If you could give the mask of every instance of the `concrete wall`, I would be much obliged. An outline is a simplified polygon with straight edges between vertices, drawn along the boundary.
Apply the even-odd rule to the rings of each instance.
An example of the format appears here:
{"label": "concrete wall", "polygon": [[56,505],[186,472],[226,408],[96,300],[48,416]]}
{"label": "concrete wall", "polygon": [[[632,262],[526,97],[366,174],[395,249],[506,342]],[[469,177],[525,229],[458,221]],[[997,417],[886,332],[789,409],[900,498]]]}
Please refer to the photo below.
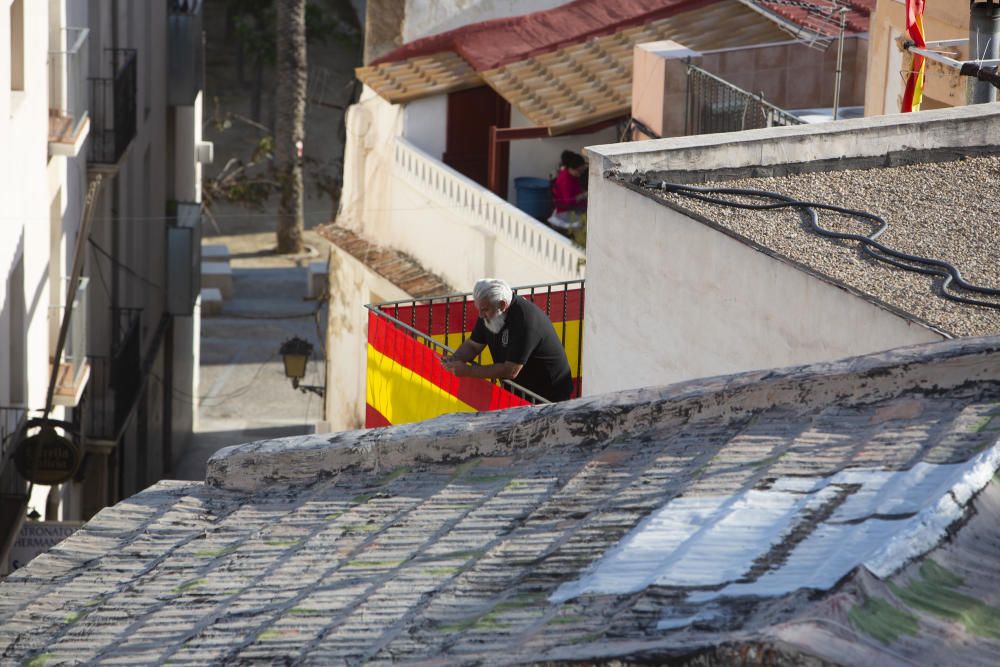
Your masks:
{"label": "concrete wall", "polygon": [[[866,116],[899,113],[905,83],[903,72],[909,71],[911,57],[903,54],[897,42],[905,32],[905,4],[900,0],[878,0],[875,11],[871,15],[869,32],[870,42],[864,103]],[[940,40],[969,37],[969,2],[928,2],[925,6],[923,21],[926,40]],[[928,60],[922,109],[927,110],[966,104],[967,78],[959,76],[957,72]],[[968,47],[960,47],[956,50],[959,61],[968,58]]]}
{"label": "concrete wall", "polygon": [[743,371],[836,359],[897,346],[943,339],[939,334],[914,324],[839,287],[766,254],[659,203],[603,178],[592,179],[589,224],[587,297],[584,340],[585,391],[587,395]]}
{"label": "concrete wall", "polygon": [[332,431],[338,431],[363,428],[365,423],[368,313],[364,306],[370,303],[408,299],[410,295],[372,271],[347,252],[331,243],[330,270],[331,291],[328,304],[326,393],[325,398],[327,428]]}
{"label": "concrete wall", "polygon": [[568,0],[406,0],[402,34],[404,44],[421,38],[463,26],[493,19],[520,15],[553,8],[565,4]]}
{"label": "concrete wall", "polygon": [[[753,93],[763,93],[766,100],[786,110],[833,107],[837,51],[836,41],[826,50],[811,48],[796,42],[786,42],[778,44],[704,52],[699,66],[741,88]],[[845,37],[840,106],[861,106],[864,102],[865,75],[867,64],[868,41],[863,35]]]}
{"label": "concrete wall", "polygon": [[920,113],[846,120],[830,123],[677,138],[588,147],[592,154],[591,173],[613,170],[623,173],[654,171],[677,177],[720,169],[764,173],[771,167],[780,170],[789,165],[804,165],[819,161],[868,160],[871,165],[881,164],[890,153],[957,147],[995,146],[1000,135],[1000,102],[969,107],[929,111]]}
{"label": "concrete wall", "polygon": [[[824,51],[810,48],[798,42],[785,42],[704,52],[693,51],[670,40],[637,45],[634,49],[634,66],[632,96],[632,115],[660,136],[684,136],[686,129],[687,62],[693,64],[746,91],[763,95],[765,100],[784,110],[833,107],[837,49],[833,46]],[[861,36],[849,36],[845,41],[839,107],[863,105],[868,40]]]}

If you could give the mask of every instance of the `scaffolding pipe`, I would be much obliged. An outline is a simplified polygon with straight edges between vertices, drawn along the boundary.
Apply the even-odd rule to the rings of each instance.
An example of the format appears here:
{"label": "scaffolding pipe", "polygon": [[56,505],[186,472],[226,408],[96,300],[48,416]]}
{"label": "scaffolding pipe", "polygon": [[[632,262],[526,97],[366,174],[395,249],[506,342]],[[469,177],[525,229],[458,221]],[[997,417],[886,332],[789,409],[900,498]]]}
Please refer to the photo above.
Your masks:
{"label": "scaffolding pipe", "polygon": [[[971,60],[997,60],[1000,56],[1000,4],[995,0],[970,0],[970,34],[969,43]],[[976,104],[993,102],[997,101],[997,89],[987,81],[970,78],[969,83],[969,103]]]}

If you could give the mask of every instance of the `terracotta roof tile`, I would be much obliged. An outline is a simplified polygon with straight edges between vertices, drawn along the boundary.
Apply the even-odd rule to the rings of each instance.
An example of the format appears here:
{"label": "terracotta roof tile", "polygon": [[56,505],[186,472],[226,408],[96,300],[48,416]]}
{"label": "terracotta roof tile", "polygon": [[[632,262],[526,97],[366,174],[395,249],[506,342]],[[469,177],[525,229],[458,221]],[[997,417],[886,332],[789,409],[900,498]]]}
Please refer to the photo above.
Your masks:
{"label": "terracotta roof tile", "polygon": [[537,125],[550,128],[550,133],[556,134],[627,114],[631,105],[633,47],[641,43],[672,39],[694,50],[765,43],[784,39],[785,35],[774,23],[760,18],[754,11],[736,4],[718,3],[698,10],[681,13],[640,26],[634,26],[611,35],[597,38],[481,73],[487,83]]}
{"label": "terracotta roof tile", "polygon": [[347,252],[372,270],[388,280],[415,298],[435,296],[456,293],[454,289],[438,276],[425,269],[411,256],[390,248],[378,245],[341,226],[332,224],[318,227],[316,231],[322,236]]}

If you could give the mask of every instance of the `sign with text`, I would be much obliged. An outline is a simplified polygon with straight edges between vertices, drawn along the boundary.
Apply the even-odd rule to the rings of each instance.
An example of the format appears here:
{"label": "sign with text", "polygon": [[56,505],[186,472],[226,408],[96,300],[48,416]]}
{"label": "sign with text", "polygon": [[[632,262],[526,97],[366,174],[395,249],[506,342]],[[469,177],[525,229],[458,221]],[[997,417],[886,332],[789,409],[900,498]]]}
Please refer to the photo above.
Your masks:
{"label": "sign with text", "polygon": [[25,565],[38,555],[45,552],[72,534],[81,526],[83,522],[31,521],[25,521],[9,555],[11,569],[15,570]]}

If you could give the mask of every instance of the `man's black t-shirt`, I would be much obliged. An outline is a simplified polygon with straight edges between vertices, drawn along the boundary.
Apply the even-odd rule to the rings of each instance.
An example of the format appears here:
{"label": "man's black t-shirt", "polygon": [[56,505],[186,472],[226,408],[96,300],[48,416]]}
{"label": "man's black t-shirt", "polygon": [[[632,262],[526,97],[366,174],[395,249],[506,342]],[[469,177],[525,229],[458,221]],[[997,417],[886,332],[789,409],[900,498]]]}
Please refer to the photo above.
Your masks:
{"label": "man's black t-shirt", "polygon": [[570,368],[564,349],[550,320],[540,308],[520,296],[515,296],[507,311],[505,322],[499,333],[494,334],[487,329],[482,318],[478,319],[471,336],[474,342],[487,345],[495,363],[511,362],[524,365],[514,382],[551,401],[567,400],[571,395],[573,386]]}

